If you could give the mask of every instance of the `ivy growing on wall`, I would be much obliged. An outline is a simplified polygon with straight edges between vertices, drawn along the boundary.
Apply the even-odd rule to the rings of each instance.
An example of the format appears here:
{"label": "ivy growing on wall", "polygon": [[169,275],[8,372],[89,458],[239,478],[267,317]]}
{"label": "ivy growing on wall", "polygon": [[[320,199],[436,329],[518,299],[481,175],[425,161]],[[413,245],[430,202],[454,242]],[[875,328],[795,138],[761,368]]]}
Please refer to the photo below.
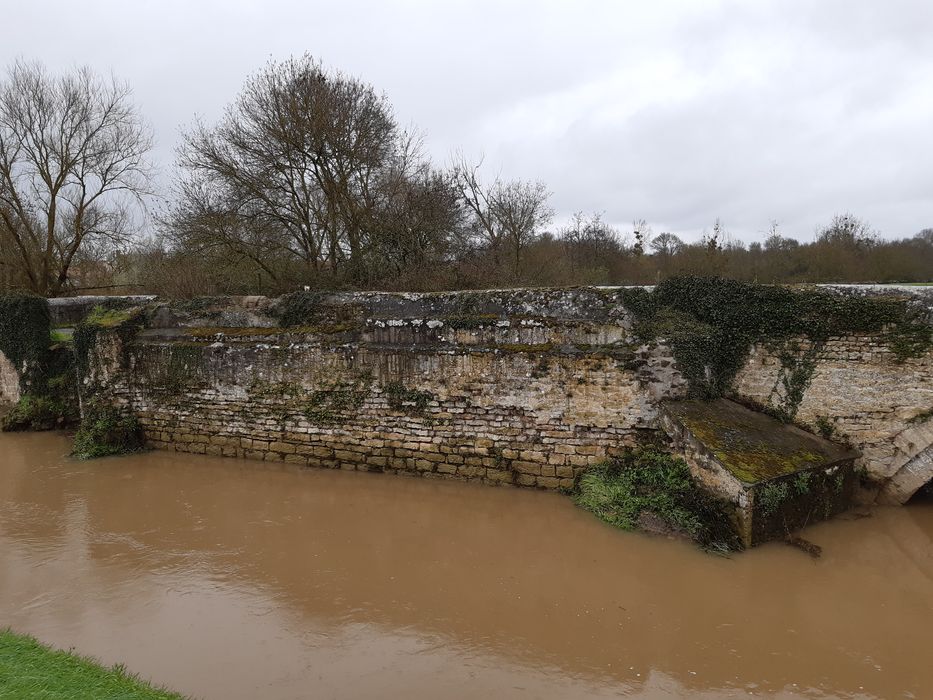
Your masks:
{"label": "ivy growing on wall", "polygon": [[321,332],[332,333],[355,329],[358,323],[359,308],[353,304],[330,302],[331,292],[317,291],[299,291],[284,296],[279,299],[272,311],[272,315],[277,319],[281,328],[302,329],[311,332]]}
{"label": "ivy growing on wall", "polygon": [[900,297],[841,293],[817,288],[797,288],[756,284],[712,277],[684,276],[665,280],[652,290],[625,289],[622,303],[635,315],[635,334],[644,341],[662,338],[668,341],[694,397],[710,399],[722,396],[730,390],[733,380],[746,361],[753,345],[763,344],[781,359],[781,371],[775,393],[780,394],[782,418],[793,418],[828,339],[858,333],[875,335],[888,346],[897,362],[920,356],[933,347],[933,332],[927,310]]}
{"label": "ivy growing on wall", "polygon": [[47,300],[41,297],[22,294],[0,295],[0,350],[21,373],[25,367],[28,371],[22,374],[23,382],[28,381],[30,373],[38,370],[44,360],[50,345],[50,314]]}

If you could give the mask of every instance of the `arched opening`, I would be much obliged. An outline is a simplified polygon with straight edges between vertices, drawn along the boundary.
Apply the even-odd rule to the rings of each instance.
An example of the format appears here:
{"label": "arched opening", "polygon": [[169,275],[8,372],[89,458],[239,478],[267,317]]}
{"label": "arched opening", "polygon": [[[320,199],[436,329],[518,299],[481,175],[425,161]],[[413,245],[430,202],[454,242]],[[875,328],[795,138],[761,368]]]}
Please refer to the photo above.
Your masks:
{"label": "arched opening", "polygon": [[920,504],[933,505],[933,478],[918,489],[908,500],[906,504]]}
{"label": "arched opening", "polygon": [[918,492],[928,487],[933,478],[933,444],[928,444],[925,448],[915,453],[888,481],[884,486],[880,495],[880,502],[890,504],[904,504],[911,500]]}

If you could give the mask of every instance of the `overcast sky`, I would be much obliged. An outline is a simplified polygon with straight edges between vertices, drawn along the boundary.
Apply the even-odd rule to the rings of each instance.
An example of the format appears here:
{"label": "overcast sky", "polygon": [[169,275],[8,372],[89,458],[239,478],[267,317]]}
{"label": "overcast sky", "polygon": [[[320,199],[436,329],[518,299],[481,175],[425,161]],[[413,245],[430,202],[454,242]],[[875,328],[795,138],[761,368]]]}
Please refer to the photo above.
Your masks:
{"label": "overcast sky", "polygon": [[546,181],[560,220],[575,211],[598,212],[627,232],[634,217],[647,219],[656,233],[667,229],[693,241],[720,216],[730,234],[746,240],[760,239],[774,219],[785,234],[806,240],[835,213],[852,212],[866,219],[886,237],[908,236],[933,225],[933,5],[927,0],[723,2],[583,2],[484,2],[217,1],[57,2],[4,2],[0,61],[5,65],[18,57],[38,59],[56,71],[83,63],[127,80],[156,135],[155,159],[168,183],[179,130],[197,115],[213,123],[250,75],[270,59],[308,52],[331,66],[364,79],[388,95],[401,122],[422,129],[431,157],[443,165],[457,149],[484,160],[493,175]]}

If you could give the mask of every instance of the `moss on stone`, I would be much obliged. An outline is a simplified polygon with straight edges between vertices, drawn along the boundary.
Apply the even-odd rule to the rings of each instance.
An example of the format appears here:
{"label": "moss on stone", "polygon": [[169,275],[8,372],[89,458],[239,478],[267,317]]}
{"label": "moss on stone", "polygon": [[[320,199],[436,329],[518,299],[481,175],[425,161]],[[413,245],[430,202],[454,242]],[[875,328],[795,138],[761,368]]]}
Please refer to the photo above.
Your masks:
{"label": "moss on stone", "polygon": [[721,399],[713,402],[695,401],[673,402],[665,405],[665,410],[680,423],[731,473],[743,483],[752,484],[801,471],[829,465],[853,458],[855,454],[842,447],[792,426],[786,425],[771,417],[745,408],[733,402]]}
{"label": "moss on stone", "polygon": [[316,325],[310,325],[290,326],[286,328],[272,327],[201,327],[185,328],[186,332],[190,337],[203,340],[211,340],[217,338],[250,338],[289,335],[331,335],[358,330],[359,324],[347,321],[336,323],[327,323]]}
{"label": "moss on stone", "polygon": [[530,344],[522,343],[512,343],[498,344],[495,348],[501,351],[511,353],[547,353],[552,352],[555,348],[555,344],[550,341],[545,343]]}

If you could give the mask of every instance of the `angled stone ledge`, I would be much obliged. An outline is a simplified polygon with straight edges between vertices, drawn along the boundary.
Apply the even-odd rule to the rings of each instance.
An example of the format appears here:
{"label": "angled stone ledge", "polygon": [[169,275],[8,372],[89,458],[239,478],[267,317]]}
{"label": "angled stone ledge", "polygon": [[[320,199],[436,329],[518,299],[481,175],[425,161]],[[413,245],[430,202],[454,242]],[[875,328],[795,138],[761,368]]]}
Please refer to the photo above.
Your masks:
{"label": "angled stone ledge", "polygon": [[781,538],[809,524],[833,517],[851,506],[857,480],[854,464],[860,453],[725,399],[713,401],[680,401],[663,403],[660,410],[661,424],[685,459],[696,479],[710,491],[734,504],[737,527],[746,547]]}

